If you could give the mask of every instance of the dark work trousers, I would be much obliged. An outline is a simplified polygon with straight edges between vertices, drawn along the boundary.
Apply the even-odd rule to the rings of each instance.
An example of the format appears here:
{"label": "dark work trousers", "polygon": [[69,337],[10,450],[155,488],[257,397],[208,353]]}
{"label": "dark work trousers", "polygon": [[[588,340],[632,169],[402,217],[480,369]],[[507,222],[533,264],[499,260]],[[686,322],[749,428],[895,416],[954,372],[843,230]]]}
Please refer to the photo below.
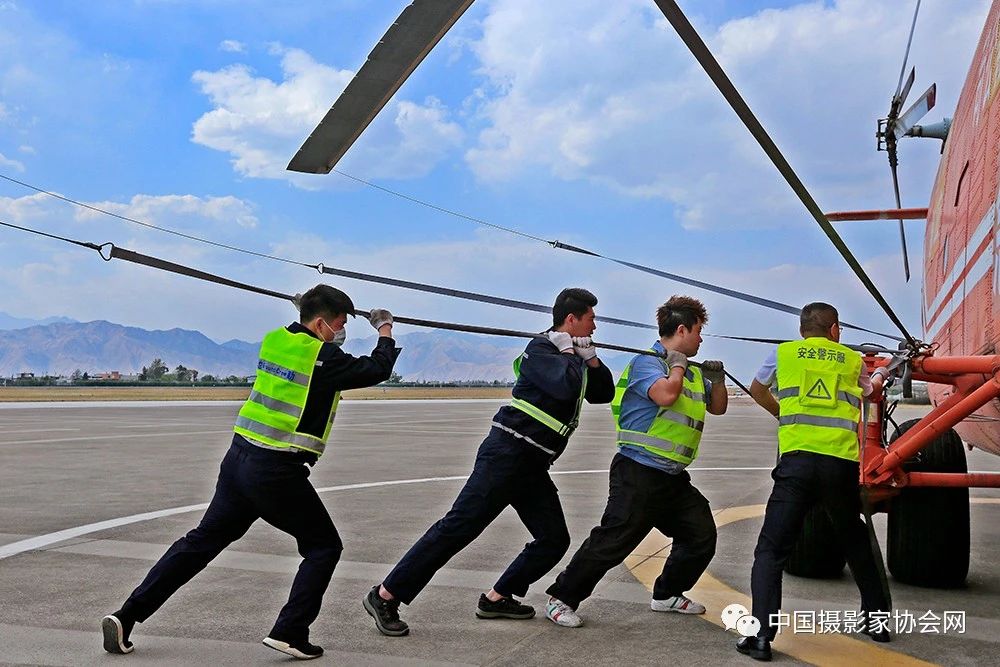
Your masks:
{"label": "dark work trousers", "polygon": [[770,615],[779,613],[782,590],[782,571],[797,540],[808,511],[819,502],[832,522],[838,544],[842,545],[851,571],[862,597],[862,608],[866,611],[884,611],[888,609],[865,525],[860,517],[859,464],[845,459],[803,451],[796,451],[783,454],[772,473],[774,485],[766,506],[763,524],[755,551],[751,579],[753,614],[761,623],[760,636],[773,640],[778,627],[769,625]]}
{"label": "dark work trousers", "polygon": [[610,470],[608,502],[600,525],[595,527],[547,593],[575,609],[592,594],[596,585],[608,570],[622,563],[654,527],[673,540],[670,553],[654,585],[653,598],[660,600],[682,594],[693,587],[715,554],[717,531],[708,501],[690,482],[690,475],[685,471],[673,475],[639,463],[619,453],[613,459]]}
{"label": "dark work trousers", "polygon": [[524,596],[532,584],[553,568],[567,551],[570,539],[557,490],[548,473],[550,458],[546,453],[494,427],[480,446],[472,473],[448,513],[433,525],[409,550],[385,579],[383,585],[394,597],[407,604],[411,603],[439,569],[470,543],[508,506],[513,507],[533,538],[494,584],[494,591],[505,596]]}
{"label": "dark work trousers", "polygon": [[305,464],[306,454],[270,450],[252,445],[236,436],[221,465],[215,494],[199,525],[173,544],[150,571],[143,582],[134,590],[123,606],[124,613],[143,623],[175,592],[205,567],[227,546],[244,535],[258,517],[294,537],[303,560],[294,579],[288,601],[282,609],[269,636],[289,641],[308,638],[309,626],[318,616],[323,596],[342,551],[342,543],[328,512],[308,479],[309,469]]}

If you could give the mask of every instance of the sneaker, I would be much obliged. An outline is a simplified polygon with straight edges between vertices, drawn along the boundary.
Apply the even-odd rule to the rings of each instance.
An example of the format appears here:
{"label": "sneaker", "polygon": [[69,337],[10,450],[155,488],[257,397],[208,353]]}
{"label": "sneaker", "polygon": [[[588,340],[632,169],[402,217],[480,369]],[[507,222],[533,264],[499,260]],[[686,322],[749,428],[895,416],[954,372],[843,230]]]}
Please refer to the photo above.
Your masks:
{"label": "sneaker", "polygon": [[134,645],[128,640],[135,623],[120,611],[106,616],[102,619],[103,647],[107,652],[115,654],[128,654],[134,650]]}
{"label": "sneaker", "polygon": [[495,602],[490,600],[485,594],[481,594],[475,614],[479,619],[488,619],[503,618],[521,620],[529,619],[535,617],[535,609],[529,605],[524,604],[511,597],[503,597]]}
{"label": "sneaker", "polygon": [[374,618],[377,629],[384,635],[391,636],[405,636],[409,633],[408,625],[400,619],[398,611],[400,602],[396,600],[384,600],[379,594],[380,585],[375,585],[365,597],[363,603],[365,610]]}
{"label": "sneaker", "polygon": [[307,640],[297,640],[288,642],[269,636],[261,641],[264,645],[293,657],[302,660],[314,659],[322,656],[324,652],[323,648],[312,644]]}
{"label": "sneaker", "polygon": [[704,614],[706,610],[705,606],[690,599],[682,595],[677,595],[662,600],[652,599],[650,606],[651,610],[659,612],[675,612],[685,614]]}
{"label": "sneaker", "polygon": [[584,623],[575,610],[565,603],[555,598],[550,597],[546,606],[546,617],[559,626],[572,628],[581,627]]}
{"label": "sneaker", "polygon": [[772,658],[772,654],[769,640],[762,637],[743,637],[736,643],[736,648],[739,653],[749,656],[756,660],[763,661],[770,661]]}

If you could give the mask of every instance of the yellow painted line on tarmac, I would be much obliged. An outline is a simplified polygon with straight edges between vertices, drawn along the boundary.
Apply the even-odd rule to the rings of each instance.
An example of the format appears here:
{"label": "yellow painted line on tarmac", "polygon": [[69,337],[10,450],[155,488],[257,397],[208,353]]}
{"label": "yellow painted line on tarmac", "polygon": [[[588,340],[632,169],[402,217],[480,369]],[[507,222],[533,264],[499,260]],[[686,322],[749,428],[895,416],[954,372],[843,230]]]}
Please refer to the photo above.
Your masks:
{"label": "yellow painted line on tarmac", "polygon": [[[772,644],[773,649],[802,661],[817,665],[850,666],[861,664],[874,664],[892,666],[930,665],[935,664],[884,648],[868,639],[854,639],[842,634],[798,634],[786,633],[778,636]],[[655,579],[661,574],[671,540],[654,529],[624,562],[635,578],[652,592]],[[748,608],[752,606],[750,597],[730,587],[706,571],[691,592],[692,598],[705,605],[706,613],[702,619],[724,628],[721,616],[723,609],[730,604],[739,603]],[[763,516],[765,504],[727,508],[716,514],[715,519],[718,528],[737,521]],[[1000,498],[984,498],[972,500],[1000,504]],[[728,633],[721,640],[735,643],[736,635]],[[746,661],[748,665],[753,662],[747,656]]]}

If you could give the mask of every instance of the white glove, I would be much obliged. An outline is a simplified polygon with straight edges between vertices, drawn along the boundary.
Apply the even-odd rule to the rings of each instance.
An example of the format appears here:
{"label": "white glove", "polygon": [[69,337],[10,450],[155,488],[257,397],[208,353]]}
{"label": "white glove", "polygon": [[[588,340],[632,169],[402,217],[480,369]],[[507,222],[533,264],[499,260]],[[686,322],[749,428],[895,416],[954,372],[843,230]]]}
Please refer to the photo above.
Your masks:
{"label": "white glove", "polygon": [[574,352],[585,361],[595,358],[597,355],[597,349],[593,344],[591,337],[574,337],[572,339]]}
{"label": "white glove", "polygon": [[388,324],[393,325],[393,319],[390,311],[383,309],[374,309],[370,311],[369,320],[373,328],[379,330],[381,326]]}
{"label": "white glove", "polygon": [[668,350],[666,356],[666,362],[669,368],[672,369],[676,367],[680,367],[686,371],[688,362],[687,356],[680,352],[675,350]]}
{"label": "white glove", "polygon": [[569,352],[573,352],[573,340],[569,333],[557,331],[550,331],[546,333],[547,338],[558,348],[561,353]]}
{"label": "white glove", "polygon": [[701,363],[701,367],[704,378],[713,383],[723,382],[725,378],[724,366],[722,361],[710,360]]}
{"label": "white glove", "polygon": [[874,380],[877,375],[882,378],[883,385],[891,375],[891,371],[884,367],[877,367],[871,374],[871,379]]}

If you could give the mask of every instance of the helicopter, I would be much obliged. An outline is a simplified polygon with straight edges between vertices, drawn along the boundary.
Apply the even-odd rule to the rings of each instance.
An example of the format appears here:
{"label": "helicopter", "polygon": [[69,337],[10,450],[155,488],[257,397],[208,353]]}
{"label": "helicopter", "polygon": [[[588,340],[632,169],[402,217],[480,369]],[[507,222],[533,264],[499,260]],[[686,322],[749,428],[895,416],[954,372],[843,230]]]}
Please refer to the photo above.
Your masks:
{"label": "helicopter", "polygon": [[[866,404],[859,428],[861,473],[859,483],[869,521],[871,512],[888,512],[887,567],[897,581],[923,586],[954,587],[965,584],[970,560],[969,487],[1000,487],[1000,474],[967,472],[966,446],[1000,456],[1000,331],[993,324],[999,308],[1000,274],[997,270],[1000,174],[1000,105],[996,101],[1000,80],[1000,0],[992,3],[954,114],[934,124],[917,124],[936,106],[936,84],[906,106],[916,75],[906,67],[921,2],[917,1],[898,83],[886,117],[877,121],[876,148],[887,152],[895,198],[895,209],[823,213],[675,1],[653,0],[804,206],[903,335],[896,350],[874,346],[864,350],[866,367],[889,366],[908,396],[913,380],[926,381],[933,408],[926,416],[899,424],[890,436],[892,403],[880,399]],[[360,69],[290,161],[288,170],[318,174],[329,173],[432,49],[472,4],[473,0],[413,0],[388,29]],[[844,220],[898,220],[905,277],[910,273],[903,220],[925,220],[924,263],[922,270],[922,337],[911,336],[830,223]],[[910,137],[941,140],[941,159],[927,207],[902,208],[897,173],[899,152]],[[816,512],[808,518],[787,569],[802,576],[829,577],[843,571],[844,559]]]}

